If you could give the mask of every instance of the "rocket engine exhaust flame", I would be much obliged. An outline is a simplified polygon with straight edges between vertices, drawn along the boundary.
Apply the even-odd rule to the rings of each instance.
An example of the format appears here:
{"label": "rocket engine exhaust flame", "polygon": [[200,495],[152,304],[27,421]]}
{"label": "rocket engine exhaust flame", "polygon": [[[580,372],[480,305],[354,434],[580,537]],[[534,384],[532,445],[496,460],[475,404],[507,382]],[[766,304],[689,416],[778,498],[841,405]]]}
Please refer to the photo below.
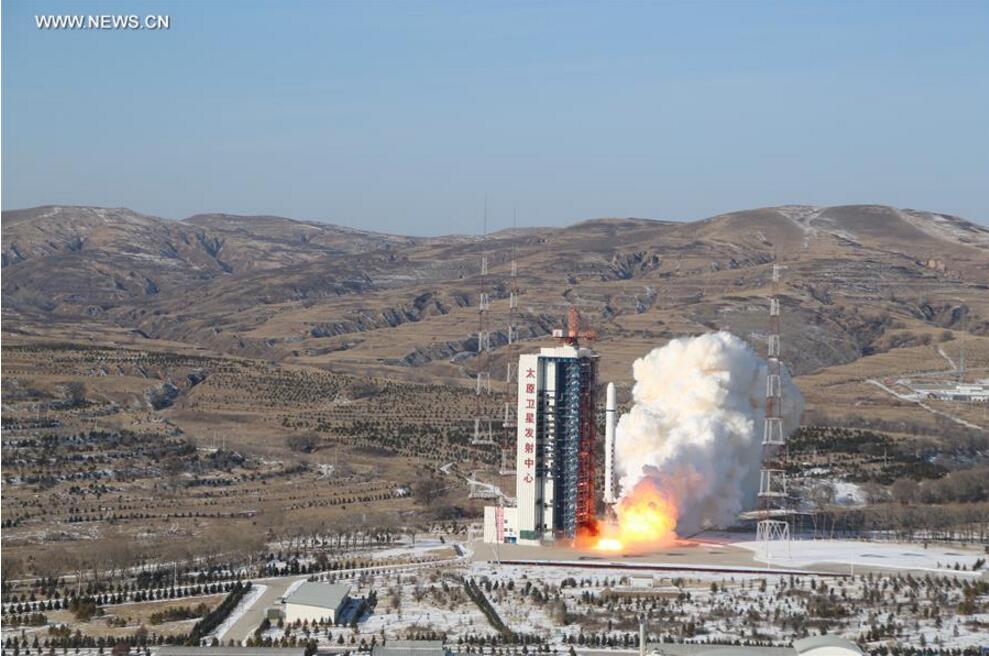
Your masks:
{"label": "rocket engine exhaust flame", "polygon": [[643,479],[630,493],[623,497],[616,507],[617,523],[600,525],[597,541],[593,545],[594,549],[604,551],[622,551],[631,548],[670,546],[677,541],[676,531],[678,512],[677,506],[673,499],[650,479]]}
{"label": "rocket engine exhaust flame", "polygon": [[[688,338],[675,339],[634,362],[633,408],[619,420],[615,436],[616,472],[620,479],[620,495],[616,508],[617,524],[601,524],[589,545],[601,551],[620,551],[628,548],[668,546],[677,540],[677,532],[688,535],[708,526],[724,527],[734,522],[740,512],[754,505],[758,489],[767,369],[765,362],[742,340],[725,331]],[[798,425],[804,401],[784,367],[782,374],[784,388],[782,413],[785,435]]]}

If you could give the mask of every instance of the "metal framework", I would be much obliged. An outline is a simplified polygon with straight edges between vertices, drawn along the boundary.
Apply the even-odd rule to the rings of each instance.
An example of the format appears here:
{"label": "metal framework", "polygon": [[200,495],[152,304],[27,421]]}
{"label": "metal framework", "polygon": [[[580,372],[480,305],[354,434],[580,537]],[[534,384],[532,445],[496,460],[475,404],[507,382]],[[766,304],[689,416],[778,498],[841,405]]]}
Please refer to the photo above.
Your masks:
{"label": "metal framework", "polygon": [[775,557],[790,557],[790,524],[784,520],[764,519],[757,522],[757,542],[763,546],[763,555],[768,559]]}
{"label": "metal framework", "polygon": [[[513,345],[518,339],[517,316],[518,298],[519,290],[518,286],[517,245],[513,242],[512,254],[510,272],[509,299],[509,307],[507,341],[509,346]],[[518,209],[516,205],[513,215],[513,227],[517,229],[518,213]]]}
{"label": "metal framework", "polygon": [[764,433],[761,444],[762,454],[758,499],[759,503],[759,519],[757,523],[757,542],[763,545],[767,556],[772,549],[789,555],[790,531],[789,523],[785,518],[789,504],[786,475],[786,454],[782,413],[783,392],[781,354],[779,285],[782,266],[774,263],[772,271],[772,291],[769,304],[769,327],[767,339],[767,367]]}
{"label": "metal framework", "polygon": [[498,491],[492,486],[484,483],[478,479],[479,471],[474,471],[468,480],[469,490],[468,499],[501,499]]}
{"label": "metal framework", "polygon": [[[562,528],[560,537],[575,538],[581,530],[592,529],[596,523],[594,484],[595,467],[594,450],[596,439],[596,424],[594,420],[594,398],[597,376],[597,361],[591,358],[557,360],[558,386],[562,391],[556,415],[559,428],[556,439],[556,446],[559,464],[557,498],[564,502],[557,505],[562,517],[554,518],[554,526]],[[594,339],[598,336],[594,330],[581,329],[579,315],[575,307],[571,307],[568,313],[567,329],[554,331],[554,335],[570,346],[579,347],[579,339]]]}
{"label": "metal framework", "polygon": [[577,529],[596,529],[595,494],[595,460],[596,428],[594,395],[597,377],[597,360],[581,360],[581,385],[582,393],[580,399],[580,434],[576,516]]}

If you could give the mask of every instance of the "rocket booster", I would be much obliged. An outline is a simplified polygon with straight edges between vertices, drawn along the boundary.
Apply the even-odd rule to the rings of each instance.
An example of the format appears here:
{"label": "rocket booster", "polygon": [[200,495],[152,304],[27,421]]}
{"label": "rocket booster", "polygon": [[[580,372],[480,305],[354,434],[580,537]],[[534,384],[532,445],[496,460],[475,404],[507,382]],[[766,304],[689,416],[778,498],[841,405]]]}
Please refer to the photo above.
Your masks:
{"label": "rocket booster", "polygon": [[603,502],[610,505],[616,503],[616,483],[614,471],[615,455],[615,434],[617,405],[615,387],[613,383],[608,383],[606,395],[605,436],[605,469]]}

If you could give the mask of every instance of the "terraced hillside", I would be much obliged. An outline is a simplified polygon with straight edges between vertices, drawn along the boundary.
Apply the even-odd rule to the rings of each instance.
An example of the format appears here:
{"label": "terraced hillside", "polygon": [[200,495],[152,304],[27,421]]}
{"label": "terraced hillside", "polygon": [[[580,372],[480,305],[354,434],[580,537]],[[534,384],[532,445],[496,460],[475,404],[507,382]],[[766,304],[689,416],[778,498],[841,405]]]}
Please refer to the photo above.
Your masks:
{"label": "terraced hillside", "polygon": [[[844,485],[880,485],[865,496],[879,502],[912,487],[903,477],[922,476],[910,498],[923,503],[969,503],[982,497],[955,493],[979,477],[989,461],[986,411],[983,406],[911,397],[900,381],[921,372],[949,372],[958,379],[986,378],[989,365],[989,231],[956,217],[876,206],[818,208],[789,206],[733,213],[690,224],[622,218],[588,221],[565,228],[526,228],[495,233],[484,240],[464,235],[424,238],[385,235],[275,217],[200,216],[174,222],[119,209],[49,207],[3,213],[3,298],[4,546],[22,571],[45,572],[45,553],[58,557],[125,540],[161,557],[193,541],[227,546],[232,532],[255,539],[290,539],[315,526],[344,530],[347,520],[382,529],[476,518],[481,500],[467,498],[468,480],[480,478],[511,491],[511,476],[498,476],[498,449],[471,445],[480,260],[486,252],[490,267],[493,392],[482,397],[483,413],[499,419],[504,401],[503,373],[518,354],[547,344],[571,304],[598,330],[602,379],[618,383],[620,401],[627,403],[632,361],[673,337],[726,328],[763,350],[772,264],[782,264],[783,354],[807,400],[801,458],[815,475],[799,484],[814,491],[833,479]],[[520,342],[508,347],[506,328],[511,259],[518,259]],[[851,443],[848,458],[835,462],[816,447],[845,434],[872,439],[867,448]],[[840,502],[831,522],[851,522]]]}

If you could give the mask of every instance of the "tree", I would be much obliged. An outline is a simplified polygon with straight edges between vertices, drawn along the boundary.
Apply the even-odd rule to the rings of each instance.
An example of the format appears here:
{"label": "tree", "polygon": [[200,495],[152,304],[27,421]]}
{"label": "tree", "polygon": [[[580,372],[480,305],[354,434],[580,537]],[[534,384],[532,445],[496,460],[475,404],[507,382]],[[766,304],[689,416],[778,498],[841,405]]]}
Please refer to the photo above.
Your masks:
{"label": "tree", "polygon": [[71,381],[65,385],[66,394],[71,405],[74,407],[83,406],[86,402],[86,387],[84,383],[80,381]]}
{"label": "tree", "polygon": [[440,497],[444,492],[446,487],[442,481],[432,478],[424,478],[416,482],[413,487],[413,492],[416,498],[424,505],[428,505],[433,501]]}
{"label": "tree", "polygon": [[292,434],[287,438],[286,443],[291,450],[303,453],[312,453],[318,447],[319,441],[319,437],[308,432],[304,434]]}
{"label": "tree", "polygon": [[919,490],[919,486],[917,482],[911,479],[905,478],[900,478],[893,483],[890,490],[894,500],[902,504],[908,504],[914,501],[917,497]]}

